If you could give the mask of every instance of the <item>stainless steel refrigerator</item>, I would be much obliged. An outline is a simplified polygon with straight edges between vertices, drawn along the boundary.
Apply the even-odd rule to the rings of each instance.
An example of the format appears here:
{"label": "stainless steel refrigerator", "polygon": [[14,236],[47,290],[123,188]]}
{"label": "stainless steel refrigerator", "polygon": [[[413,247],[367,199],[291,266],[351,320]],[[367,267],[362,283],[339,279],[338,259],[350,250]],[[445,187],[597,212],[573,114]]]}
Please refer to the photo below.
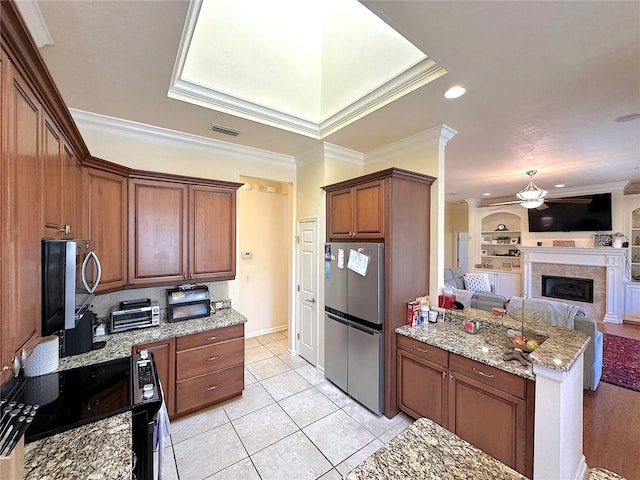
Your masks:
{"label": "stainless steel refrigerator", "polygon": [[384,243],[345,243],[333,242],[325,244],[325,377],[360,403],[378,415],[383,412],[384,370]]}

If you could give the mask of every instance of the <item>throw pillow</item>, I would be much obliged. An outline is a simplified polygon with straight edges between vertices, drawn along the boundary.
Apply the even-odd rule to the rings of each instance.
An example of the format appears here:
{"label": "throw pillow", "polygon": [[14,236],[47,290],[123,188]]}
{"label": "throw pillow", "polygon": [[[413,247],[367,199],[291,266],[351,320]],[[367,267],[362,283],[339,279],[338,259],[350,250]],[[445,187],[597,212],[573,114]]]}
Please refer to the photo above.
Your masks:
{"label": "throw pillow", "polygon": [[481,292],[491,292],[491,288],[488,276],[487,274],[468,274],[470,273],[464,275],[465,289],[470,291]]}

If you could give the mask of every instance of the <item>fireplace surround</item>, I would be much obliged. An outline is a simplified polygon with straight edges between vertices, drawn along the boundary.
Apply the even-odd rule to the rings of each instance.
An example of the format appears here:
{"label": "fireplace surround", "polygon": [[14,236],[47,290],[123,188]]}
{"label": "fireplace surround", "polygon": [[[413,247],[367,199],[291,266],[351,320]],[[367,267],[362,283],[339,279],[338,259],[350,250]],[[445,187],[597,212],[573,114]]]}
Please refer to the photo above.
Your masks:
{"label": "fireplace surround", "polygon": [[602,314],[596,316],[596,319],[619,324],[623,323],[624,309],[624,295],[623,286],[625,261],[627,250],[622,248],[604,247],[593,247],[589,248],[577,247],[535,247],[523,246],[519,248],[522,253],[521,257],[523,276],[523,291],[530,298],[540,298],[540,295],[534,295],[535,286],[533,279],[533,270],[534,264],[544,263],[557,265],[574,266],[601,267],[604,272],[605,291],[603,304],[601,308]]}

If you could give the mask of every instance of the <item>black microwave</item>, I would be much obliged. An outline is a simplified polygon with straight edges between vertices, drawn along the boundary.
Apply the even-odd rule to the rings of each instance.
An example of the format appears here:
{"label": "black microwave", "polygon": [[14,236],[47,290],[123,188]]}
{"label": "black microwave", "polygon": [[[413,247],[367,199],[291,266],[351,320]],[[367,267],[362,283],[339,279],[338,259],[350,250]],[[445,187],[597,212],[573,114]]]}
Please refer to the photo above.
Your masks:
{"label": "black microwave", "polygon": [[42,336],[50,335],[62,330],[74,329],[77,323],[89,307],[101,277],[101,266],[93,247],[93,242],[89,240],[46,240],[42,241]]}
{"label": "black microwave", "polygon": [[189,285],[167,290],[167,322],[176,322],[195,318],[206,317],[210,315],[210,297],[207,285]]}

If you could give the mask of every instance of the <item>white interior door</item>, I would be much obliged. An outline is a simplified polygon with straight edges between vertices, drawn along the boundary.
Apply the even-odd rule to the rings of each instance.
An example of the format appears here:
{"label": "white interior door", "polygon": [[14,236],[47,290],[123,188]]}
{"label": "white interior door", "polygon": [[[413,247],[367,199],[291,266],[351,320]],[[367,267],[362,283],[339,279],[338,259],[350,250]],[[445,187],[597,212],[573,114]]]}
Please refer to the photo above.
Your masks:
{"label": "white interior door", "polygon": [[469,236],[468,232],[459,232],[457,235],[457,267],[464,268],[468,273],[469,269],[469,260],[468,256],[469,246]]}
{"label": "white interior door", "polygon": [[317,300],[318,284],[317,273],[318,265],[317,220],[306,220],[298,222],[299,250],[298,294],[298,351],[301,356],[313,365],[317,365],[318,349],[318,304]]}

